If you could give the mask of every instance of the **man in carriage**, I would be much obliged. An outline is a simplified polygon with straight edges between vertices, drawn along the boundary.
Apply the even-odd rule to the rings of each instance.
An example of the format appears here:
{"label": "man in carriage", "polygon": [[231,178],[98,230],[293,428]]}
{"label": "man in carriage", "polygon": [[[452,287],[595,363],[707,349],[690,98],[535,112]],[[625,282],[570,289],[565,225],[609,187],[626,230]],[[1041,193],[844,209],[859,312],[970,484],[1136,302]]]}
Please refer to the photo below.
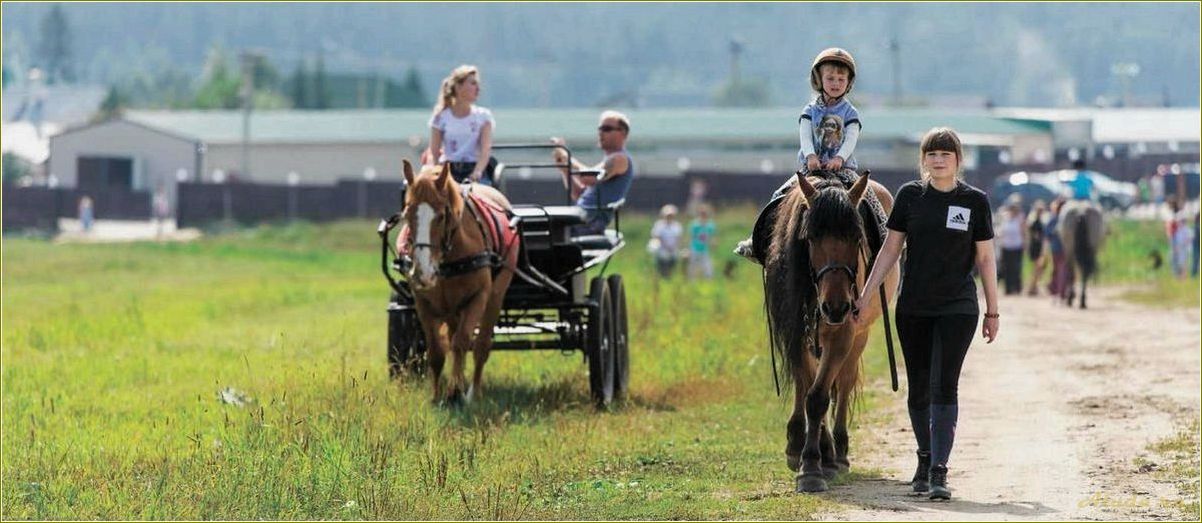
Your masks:
{"label": "man in carriage", "polygon": [[[574,229],[573,233],[579,235],[602,234],[614,217],[614,206],[625,199],[635,176],[635,164],[625,146],[630,132],[630,122],[626,115],[617,111],[607,110],[601,114],[598,129],[598,145],[606,155],[601,162],[593,166],[588,166],[573,157],[572,166],[568,166],[568,154],[561,148],[552,149],[552,154],[556,163],[560,164],[565,183],[570,189],[572,198],[586,213],[586,223]],[[573,176],[569,174],[569,168],[574,171],[599,171],[597,176]],[[564,139],[557,137],[551,139],[555,145],[564,145]]]}

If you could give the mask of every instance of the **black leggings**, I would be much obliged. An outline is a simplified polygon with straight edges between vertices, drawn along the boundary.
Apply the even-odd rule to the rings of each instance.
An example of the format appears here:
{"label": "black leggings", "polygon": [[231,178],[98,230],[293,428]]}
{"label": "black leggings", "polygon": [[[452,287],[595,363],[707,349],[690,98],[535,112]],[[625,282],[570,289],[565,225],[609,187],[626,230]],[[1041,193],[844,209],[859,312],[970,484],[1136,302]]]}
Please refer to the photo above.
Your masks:
{"label": "black leggings", "polygon": [[908,403],[911,409],[924,409],[932,404],[957,405],[958,380],[967,351],[973,338],[977,324],[977,316],[964,314],[936,316],[916,316],[898,312],[896,316],[897,330],[905,362],[909,390]]}

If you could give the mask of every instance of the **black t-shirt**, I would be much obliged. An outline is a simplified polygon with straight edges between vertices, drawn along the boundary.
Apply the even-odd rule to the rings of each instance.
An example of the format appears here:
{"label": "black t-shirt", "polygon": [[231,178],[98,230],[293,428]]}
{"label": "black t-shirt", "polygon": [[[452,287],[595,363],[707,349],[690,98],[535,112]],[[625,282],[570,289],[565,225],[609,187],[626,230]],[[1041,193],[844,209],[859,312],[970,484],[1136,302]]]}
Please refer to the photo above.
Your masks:
{"label": "black t-shirt", "polygon": [[974,266],[977,242],[994,238],[990,206],[985,192],[960,181],[950,192],[942,192],[921,181],[913,181],[903,185],[898,192],[886,227],[906,234],[906,257],[904,262],[902,284],[897,306],[898,313],[919,315],[968,314],[977,315],[979,311],[972,271]]}

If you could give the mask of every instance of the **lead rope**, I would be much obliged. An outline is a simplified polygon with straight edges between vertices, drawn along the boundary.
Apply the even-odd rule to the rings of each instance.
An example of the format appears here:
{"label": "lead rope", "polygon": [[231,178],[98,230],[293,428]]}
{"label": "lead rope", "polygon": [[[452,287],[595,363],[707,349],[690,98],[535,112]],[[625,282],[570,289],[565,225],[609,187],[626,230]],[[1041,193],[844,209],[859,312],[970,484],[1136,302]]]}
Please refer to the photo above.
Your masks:
{"label": "lead rope", "polygon": [[[886,344],[890,373],[892,389],[894,392],[898,392],[899,386],[893,342],[891,332],[891,322],[889,318],[889,312],[885,287],[883,281],[879,287],[879,297],[882,309],[882,316],[884,323],[886,340]],[[861,252],[868,274],[866,278],[870,277],[872,268],[868,259],[866,243],[862,239],[861,244]]]}

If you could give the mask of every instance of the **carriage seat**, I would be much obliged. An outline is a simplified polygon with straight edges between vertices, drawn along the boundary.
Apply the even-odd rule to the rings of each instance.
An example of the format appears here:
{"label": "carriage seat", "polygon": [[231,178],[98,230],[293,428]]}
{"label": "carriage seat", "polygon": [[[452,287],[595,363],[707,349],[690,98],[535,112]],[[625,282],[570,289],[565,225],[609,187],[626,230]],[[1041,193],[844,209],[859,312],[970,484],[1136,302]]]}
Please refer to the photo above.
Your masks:
{"label": "carriage seat", "polygon": [[606,229],[603,234],[576,236],[571,238],[572,243],[579,245],[582,249],[589,250],[608,250],[613,248],[623,241],[623,234],[613,229]]}
{"label": "carriage seat", "polygon": [[515,219],[519,221],[524,247],[528,249],[541,250],[551,249],[553,245],[561,245],[568,244],[570,240],[570,231],[573,226],[585,224],[585,214],[583,209],[573,206],[516,205],[512,209]]}
{"label": "carriage seat", "polygon": [[525,222],[549,221],[554,227],[580,225],[585,223],[585,211],[578,206],[552,206],[530,205],[515,205],[512,209],[513,214],[520,217]]}

